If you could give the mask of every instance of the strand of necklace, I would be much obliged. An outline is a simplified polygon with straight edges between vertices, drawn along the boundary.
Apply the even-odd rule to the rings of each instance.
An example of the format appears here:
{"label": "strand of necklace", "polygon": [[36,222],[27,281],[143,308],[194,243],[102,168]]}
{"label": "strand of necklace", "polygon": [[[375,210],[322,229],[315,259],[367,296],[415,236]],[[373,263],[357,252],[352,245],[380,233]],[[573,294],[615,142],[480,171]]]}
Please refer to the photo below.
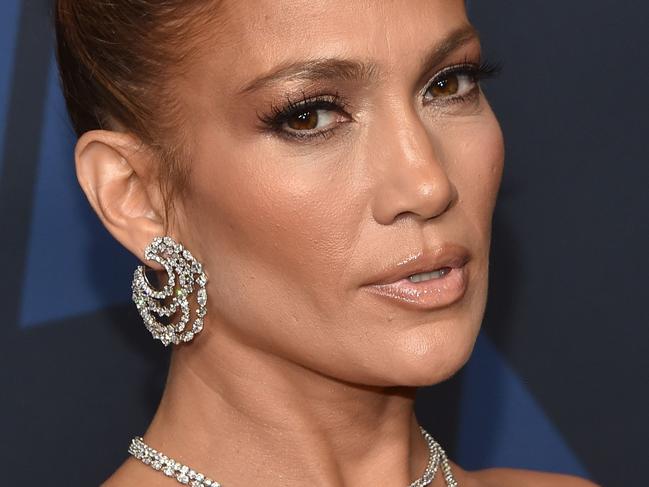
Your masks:
{"label": "strand of necklace", "polygon": [[[127,451],[137,459],[156,470],[176,479],[178,483],[194,487],[222,487],[220,483],[211,479],[189,467],[180,463],[147,445],[141,437],[134,437]],[[428,445],[429,453],[429,460],[423,475],[409,485],[408,487],[426,487],[433,481],[440,466],[447,487],[459,487],[453,476],[449,462],[445,452],[442,448],[426,430],[420,426],[420,430]]]}

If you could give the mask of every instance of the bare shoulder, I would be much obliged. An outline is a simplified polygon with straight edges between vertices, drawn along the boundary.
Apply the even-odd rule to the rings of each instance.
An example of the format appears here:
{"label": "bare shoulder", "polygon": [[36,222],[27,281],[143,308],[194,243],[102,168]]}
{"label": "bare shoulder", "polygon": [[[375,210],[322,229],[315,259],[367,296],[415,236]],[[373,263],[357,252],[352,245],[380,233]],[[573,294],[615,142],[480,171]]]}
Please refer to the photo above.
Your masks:
{"label": "bare shoulder", "polygon": [[601,487],[589,480],[569,475],[550,473],[529,470],[502,468],[492,468],[478,471],[466,472],[473,480],[476,487]]}

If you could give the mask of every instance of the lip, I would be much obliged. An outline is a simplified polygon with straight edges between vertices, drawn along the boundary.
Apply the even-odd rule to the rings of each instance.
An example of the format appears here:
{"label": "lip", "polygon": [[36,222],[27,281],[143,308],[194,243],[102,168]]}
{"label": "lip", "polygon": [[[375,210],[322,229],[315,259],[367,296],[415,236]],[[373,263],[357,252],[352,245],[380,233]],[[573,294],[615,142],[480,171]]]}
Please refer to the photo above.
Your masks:
{"label": "lip", "polygon": [[[469,279],[466,265],[470,259],[469,251],[464,246],[453,244],[445,244],[430,250],[419,252],[399,261],[371,279],[370,283],[361,287],[372,293],[396,302],[410,308],[421,309],[436,309],[448,306],[462,298],[466,291]],[[449,272],[442,277],[417,283],[412,282],[407,278],[414,274],[425,272],[431,272],[442,268],[450,268]]]}

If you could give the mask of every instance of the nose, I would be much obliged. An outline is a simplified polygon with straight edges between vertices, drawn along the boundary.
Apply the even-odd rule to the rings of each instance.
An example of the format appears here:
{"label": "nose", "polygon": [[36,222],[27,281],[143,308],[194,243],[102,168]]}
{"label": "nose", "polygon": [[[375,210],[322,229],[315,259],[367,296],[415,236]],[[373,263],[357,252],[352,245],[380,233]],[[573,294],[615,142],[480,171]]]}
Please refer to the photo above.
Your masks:
{"label": "nose", "polygon": [[436,143],[433,137],[417,114],[410,111],[406,114],[393,113],[392,122],[383,124],[376,135],[379,142],[380,153],[375,154],[377,176],[372,209],[375,220],[380,224],[388,225],[394,222],[398,217],[408,215],[422,221],[440,216],[452,206],[456,198],[456,191],[440,158],[442,144]]}

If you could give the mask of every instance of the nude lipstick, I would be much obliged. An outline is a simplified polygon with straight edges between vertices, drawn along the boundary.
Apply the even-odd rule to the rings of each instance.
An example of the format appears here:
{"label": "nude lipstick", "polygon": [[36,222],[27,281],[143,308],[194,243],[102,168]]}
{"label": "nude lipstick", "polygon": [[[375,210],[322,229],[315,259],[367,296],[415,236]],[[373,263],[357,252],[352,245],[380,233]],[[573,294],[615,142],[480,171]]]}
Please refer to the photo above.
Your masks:
{"label": "nude lipstick", "polygon": [[369,283],[363,286],[367,291],[412,309],[430,310],[442,308],[450,305],[462,298],[468,285],[468,280],[467,264],[470,258],[468,250],[460,245],[446,244],[432,249],[413,254],[399,261],[374,277]]}

